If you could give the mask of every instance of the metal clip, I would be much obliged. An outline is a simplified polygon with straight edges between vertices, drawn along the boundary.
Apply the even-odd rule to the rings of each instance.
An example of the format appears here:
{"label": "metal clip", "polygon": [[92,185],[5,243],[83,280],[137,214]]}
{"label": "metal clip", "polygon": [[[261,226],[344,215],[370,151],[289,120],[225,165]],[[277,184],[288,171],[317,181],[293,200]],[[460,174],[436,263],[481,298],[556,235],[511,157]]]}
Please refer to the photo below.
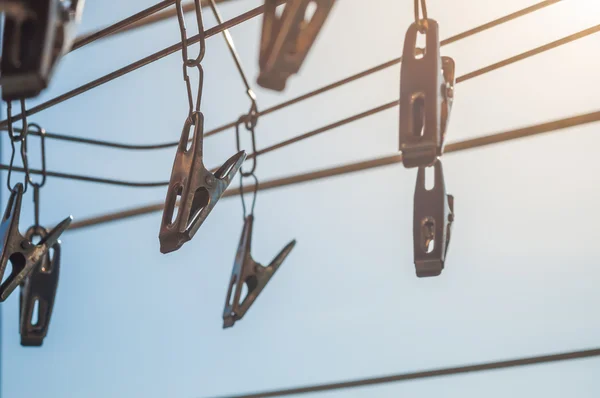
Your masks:
{"label": "metal clip", "polygon": [[437,160],[434,164],[434,185],[429,191],[425,184],[425,167],[418,167],[417,180],[414,198],[413,236],[414,244],[414,259],[417,277],[439,276],[443,270],[451,235],[451,227],[454,220],[454,199],[452,195],[447,195],[445,185],[441,161]]}
{"label": "metal clip", "polygon": [[69,52],[75,39],[76,28],[81,18],[84,4],[84,0],[23,0],[20,7],[16,7],[8,2],[6,8],[13,11],[7,12],[3,36],[3,54],[0,66],[2,73],[0,80],[2,88],[2,98],[7,101],[17,99],[34,97],[47,87],[55,67],[61,57]]}
{"label": "metal clip", "polygon": [[[245,314],[265,287],[274,274],[295,246],[296,241],[294,240],[287,244],[277,255],[267,267],[263,266],[255,261],[251,255],[251,245],[254,216],[252,214],[246,217],[236,256],[228,290],[223,315],[223,328],[232,327],[236,321],[241,319]],[[241,297],[244,283],[247,288],[247,296]]]}
{"label": "metal clip", "polygon": [[455,79],[455,63],[451,57],[440,57],[440,46],[438,25],[435,20],[426,19],[426,45],[424,49],[417,49],[416,42],[419,26],[415,23],[411,24],[406,34],[401,67],[400,108],[400,151],[402,151],[403,163],[406,168],[431,166],[443,152],[448,122],[453,100]]}
{"label": "metal clip", "polygon": [[[34,245],[30,240],[22,236],[18,230],[20,215],[23,193],[23,185],[19,182],[12,191],[8,201],[7,206],[0,225],[0,242],[1,246],[0,265],[0,278],[3,282],[0,286],[0,302],[5,301],[8,297],[33,271],[35,267],[52,246],[57,242],[60,236],[69,226],[72,220],[71,216],[65,219],[52,230],[38,243]],[[12,272],[7,278],[3,278],[9,259],[12,266]]]}
{"label": "metal clip", "polygon": [[288,0],[281,16],[277,15],[276,9],[279,2],[275,0],[265,0],[263,21],[259,60],[260,72],[257,82],[262,87],[278,91],[283,91],[289,76],[298,72],[307,54],[315,40],[333,6],[335,0]]}
{"label": "metal clip", "polygon": [[[225,162],[214,174],[207,170],[203,163],[203,125],[204,119],[202,113],[194,111],[185,123],[175,158],[165,204],[159,236],[161,253],[168,253],[178,249],[186,242],[192,239],[198,229],[208,216],[230,183],[233,177],[238,171],[246,157],[245,151],[240,151]],[[193,138],[191,138],[191,146],[187,149],[191,127],[194,126]],[[175,211],[179,197],[179,207],[177,213]]]}
{"label": "metal clip", "polygon": [[[60,249],[61,243],[58,239],[51,247],[53,250],[53,254],[49,249],[42,257],[37,265],[29,277],[25,279],[21,286],[20,303],[20,324],[21,346],[41,346],[48,330],[49,326],[59,280],[60,260]],[[31,241],[34,236],[38,236],[43,239],[47,237],[48,232],[45,228],[37,226],[33,226],[25,233],[25,239]],[[33,324],[33,315],[37,304],[37,320]]]}

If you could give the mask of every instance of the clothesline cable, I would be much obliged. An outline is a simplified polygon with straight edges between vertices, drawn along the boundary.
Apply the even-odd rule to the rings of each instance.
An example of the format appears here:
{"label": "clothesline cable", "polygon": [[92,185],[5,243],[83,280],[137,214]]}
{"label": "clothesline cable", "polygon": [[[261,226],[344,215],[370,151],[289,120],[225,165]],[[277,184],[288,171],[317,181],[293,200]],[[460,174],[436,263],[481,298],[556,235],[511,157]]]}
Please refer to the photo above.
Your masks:
{"label": "clothesline cable", "polygon": [[238,395],[230,395],[219,397],[222,398],[262,398],[279,397],[304,394],[338,390],[393,383],[438,377],[473,373],[494,370],[560,362],[578,359],[591,358],[600,356],[600,348],[575,351],[546,355],[525,357],[508,360],[482,363],[414,372],[340,382],[293,388]]}
{"label": "clothesline cable", "polygon": [[[276,105],[259,112],[259,115],[266,115],[326,92],[400,63],[402,58],[396,58],[351,76]],[[441,45],[447,45],[469,37],[489,29],[511,21],[557,3],[562,0],[546,0],[531,6],[463,32],[441,41]],[[179,140],[165,143],[140,145],[138,144],[127,144],[67,135],[55,133],[47,133],[46,138],[67,141],[112,148],[131,150],[154,150],[175,147],[179,144]],[[238,120],[208,131],[204,134],[207,137],[234,127]],[[6,130],[6,126],[2,129]]]}
{"label": "clothesline cable", "polygon": [[[592,123],[600,122],[600,111],[593,112],[530,126],[450,143],[446,147],[445,152],[450,153],[468,150],[534,136]],[[262,191],[314,181],[326,178],[334,177],[400,163],[402,162],[402,154],[392,154],[392,155],[320,170],[261,182],[258,190]],[[75,230],[161,211],[165,203],[161,202],[132,209],[102,215],[85,219],[72,223],[69,231]],[[239,196],[239,188],[231,188],[224,193],[223,197]],[[254,188],[248,187],[245,191],[246,193],[253,192]],[[34,169],[33,173],[40,172]]]}

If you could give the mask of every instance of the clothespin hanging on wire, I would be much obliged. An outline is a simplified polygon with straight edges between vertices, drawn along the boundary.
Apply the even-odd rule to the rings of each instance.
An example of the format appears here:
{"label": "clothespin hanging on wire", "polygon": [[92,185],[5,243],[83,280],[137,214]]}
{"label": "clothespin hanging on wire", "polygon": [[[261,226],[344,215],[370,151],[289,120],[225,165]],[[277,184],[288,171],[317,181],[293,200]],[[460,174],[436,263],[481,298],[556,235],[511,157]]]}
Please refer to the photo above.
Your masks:
{"label": "clothespin hanging on wire", "polygon": [[[60,267],[61,245],[60,240],[56,240],[41,258],[30,275],[21,283],[20,306],[20,333],[22,346],[41,346],[48,331],[58,285]],[[42,239],[47,238],[49,231],[40,224],[40,190],[46,182],[45,139],[45,130],[35,123],[28,126],[35,128],[41,140],[41,148],[42,178],[40,182],[35,182],[29,174],[29,183],[33,189],[34,215],[34,225],[29,228],[24,237],[31,243],[35,237]],[[32,319],[37,305],[37,319]],[[27,135],[23,143],[27,144]]]}
{"label": "clothespin hanging on wire", "polygon": [[450,240],[452,224],[454,220],[454,197],[446,193],[442,164],[439,159],[433,164],[434,172],[434,186],[430,189],[426,189],[425,172],[425,167],[419,167],[417,175],[417,182],[414,195],[413,237],[414,245],[414,258],[417,277],[439,276],[443,270]]}
{"label": "clothespin hanging on wire", "polygon": [[[239,152],[240,146],[239,126],[243,123],[251,135],[253,154],[253,161],[251,170],[247,172],[240,171],[240,193],[243,210],[244,224],[237,251],[227,293],[223,314],[223,328],[231,327],[244,316],[296,244],[295,239],[288,243],[275,257],[268,266],[264,266],[252,259],[251,247],[254,217],[254,211],[259,184],[255,174],[256,164],[256,141],[254,128],[256,124],[256,118],[252,118],[252,109],[250,115],[240,118],[236,126],[236,140]],[[245,177],[252,177],[255,182],[250,214],[246,215],[246,207],[244,197],[243,181]],[[247,289],[247,294],[242,298],[244,284]]]}
{"label": "clothespin hanging on wire", "polygon": [[6,18],[3,36],[3,49],[2,54],[0,84],[2,88],[2,98],[6,101],[37,96],[41,91],[47,87],[57,64],[61,57],[70,51],[75,39],[76,27],[80,22],[85,0],[0,0],[0,10],[5,12]]}
{"label": "clothespin hanging on wire", "polygon": [[280,17],[276,11],[279,2],[275,0],[265,0],[259,60],[260,72],[257,82],[262,87],[278,91],[283,91],[289,76],[298,72],[307,54],[314,42],[334,4],[335,0],[289,0],[280,7],[285,7]]}
{"label": "clothespin hanging on wire", "polygon": [[[431,166],[443,152],[448,121],[454,95],[455,65],[451,57],[440,57],[439,27],[435,20],[427,18],[425,0],[421,0],[421,7],[423,11],[423,20],[419,15],[419,0],[415,0],[415,22],[411,24],[406,34],[401,66],[400,109],[400,150],[402,151],[403,163],[406,168],[425,166]],[[425,35],[426,46],[422,49],[415,47],[418,33]]]}
{"label": "clothespin hanging on wire", "polygon": [[[202,19],[200,0],[195,0],[196,12],[196,17],[201,37],[199,55],[195,58],[188,58],[187,51],[188,43],[183,12],[181,6],[181,0],[177,0],[176,5],[182,41],[183,75],[187,90],[187,97],[189,105],[189,112],[185,122],[175,158],[167,194],[159,236],[161,253],[168,253],[179,249],[183,244],[191,239],[208,216],[241,166],[246,156],[244,151],[240,151],[229,159],[213,174],[205,166],[203,162],[203,126],[204,118],[200,110],[203,81],[203,71],[201,63],[205,50],[204,31]],[[198,93],[194,102],[187,68],[197,68],[199,75]]]}
{"label": "clothespin hanging on wire", "polygon": [[[7,178],[7,184],[11,193],[0,226],[0,278],[3,282],[0,286],[0,302],[5,301],[14,290],[30,276],[43,257],[48,253],[49,249],[57,243],[60,236],[69,226],[72,220],[70,216],[65,219],[43,237],[37,244],[33,244],[29,238],[22,236],[19,230],[19,224],[23,193],[28,189],[29,171],[25,139],[28,130],[27,121],[24,117],[22,132],[17,136],[12,128],[11,103],[7,103],[8,130],[12,148],[12,153]],[[11,175],[13,170],[17,142],[21,147],[20,152],[25,173],[24,183],[18,183],[13,187],[11,183]],[[13,270],[8,277],[4,277],[9,260]],[[22,99],[22,110],[25,115],[24,101]]]}

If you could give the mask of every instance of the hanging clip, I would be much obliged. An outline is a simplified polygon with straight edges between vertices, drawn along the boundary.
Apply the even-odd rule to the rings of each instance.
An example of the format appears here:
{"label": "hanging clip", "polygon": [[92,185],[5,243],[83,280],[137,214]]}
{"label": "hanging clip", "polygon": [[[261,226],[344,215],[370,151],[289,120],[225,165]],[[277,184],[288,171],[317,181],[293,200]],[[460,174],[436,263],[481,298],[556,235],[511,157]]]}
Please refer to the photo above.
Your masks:
{"label": "hanging clip", "polygon": [[265,0],[263,21],[259,60],[260,72],[257,82],[262,87],[278,91],[283,91],[289,76],[298,72],[307,54],[314,42],[333,6],[335,0],[289,0],[283,5],[284,9],[280,17],[276,11],[279,2],[275,0]]}
{"label": "hanging clip", "polygon": [[76,28],[80,21],[84,5],[84,0],[73,0],[69,1],[55,0],[22,0],[19,7],[11,6],[6,14],[6,20],[4,29],[0,84],[2,88],[2,99],[7,100],[35,97],[47,86],[57,63],[62,56],[69,52],[75,39]]}
{"label": "hanging clip", "polygon": [[[244,225],[235,260],[229,287],[227,294],[223,315],[223,328],[232,327],[236,321],[242,318],[254,302],[282,263],[287,257],[296,244],[295,239],[287,244],[266,268],[252,259],[251,252],[251,245],[254,216],[251,214],[245,218]],[[247,295],[242,297],[242,290],[244,283],[247,288]]]}
{"label": "hanging clip", "polygon": [[439,276],[442,272],[451,236],[451,227],[454,220],[454,197],[446,194],[442,163],[438,159],[434,164],[434,185],[429,191],[425,184],[425,167],[418,167],[417,181],[414,198],[413,238],[414,242],[414,259],[417,277]]}
{"label": "hanging clip", "polygon": [[[214,174],[207,170],[203,163],[203,123],[204,119],[202,113],[195,111],[185,122],[182,134],[175,158],[165,204],[159,237],[161,253],[168,253],[179,249],[183,244],[191,239],[210,213],[230,183],[232,178],[240,168],[246,157],[245,151],[240,151],[225,162]],[[193,125],[194,129],[191,145],[188,150],[188,138]]]}
{"label": "hanging clip", "polygon": [[[446,131],[454,95],[455,73],[455,63],[451,57],[440,57],[439,27],[436,21],[431,19],[425,19],[411,24],[406,34],[402,59],[401,70],[400,105],[400,151],[402,151],[403,163],[406,168],[431,166],[442,153],[445,142]],[[416,40],[420,29],[426,36],[426,44],[424,49],[416,48]]]}
{"label": "hanging clip", "polygon": [[[38,263],[29,277],[25,279],[21,286],[20,305],[20,330],[22,346],[41,346],[48,330],[59,280],[60,260],[60,250],[61,242],[57,240],[49,247],[53,250],[47,250]],[[33,237],[37,236],[43,239],[48,236],[48,232],[45,228],[33,226],[25,233],[25,239],[31,242]],[[33,319],[34,310],[37,305],[37,321]]]}
{"label": "hanging clip", "polygon": [[[35,267],[52,246],[57,242],[60,236],[69,226],[72,220],[70,216],[62,221],[52,230],[37,244],[32,244],[31,241],[21,235],[18,229],[23,193],[23,185],[19,182],[11,192],[4,215],[0,224],[0,242],[1,246],[0,265],[0,277],[3,281],[0,287],[0,302],[5,301],[8,297],[33,271]],[[12,272],[7,278],[3,278],[9,259],[12,266]]]}

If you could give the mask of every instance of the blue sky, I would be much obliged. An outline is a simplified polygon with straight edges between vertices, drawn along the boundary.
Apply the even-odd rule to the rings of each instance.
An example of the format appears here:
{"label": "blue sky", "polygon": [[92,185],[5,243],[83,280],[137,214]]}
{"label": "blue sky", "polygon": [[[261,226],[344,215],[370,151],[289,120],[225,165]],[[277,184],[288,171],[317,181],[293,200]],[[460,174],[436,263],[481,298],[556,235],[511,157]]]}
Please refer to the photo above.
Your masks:
{"label": "blue sky", "polygon": [[[597,172],[598,125],[590,125],[552,134],[445,156],[446,187],[455,197],[456,220],[446,269],[440,278],[416,279],[412,259],[412,203],[416,172],[397,165],[266,192],[258,195],[253,245],[254,258],[266,263],[292,238],[298,245],[244,319],[230,329],[222,330],[221,312],[243,221],[239,198],[223,199],[191,242],[169,256],[158,253],[159,213],[69,233],[64,235],[61,277],[51,329],[41,349],[19,346],[17,294],[2,304],[2,397],[205,397],[365,377],[595,347],[599,344],[600,318],[595,315],[600,300],[597,237],[600,195]],[[600,38],[597,34],[458,85],[448,132],[449,142],[598,110]],[[175,54],[30,118],[50,131],[130,143],[166,142],[179,139],[187,110],[180,55]],[[401,55],[404,32],[411,22],[413,1],[339,0],[299,76],[291,78],[284,95],[255,88],[262,109]],[[317,397],[462,397],[598,397],[600,360],[586,360],[313,395]],[[257,174],[261,180],[392,154],[397,150],[398,110],[393,109],[259,158]],[[599,23],[600,6],[590,0],[568,1],[444,48],[443,54],[454,57],[460,75]],[[397,98],[399,90],[398,66],[260,119],[256,130],[259,149]],[[66,57],[49,90],[29,105],[44,101],[180,40],[174,20],[88,46]],[[166,180],[170,176],[174,150],[130,152],[48,141],[48,169],[139,181]],[[42,192],[42,221],[51,225],[71,213],[77,219],[164,200],[165,188],[135,189],[51,179]],[[203,104],[206,130],[227,123],[248,110],[248,100],[221,36],[207,40]],[[522,0],[491,2],[429,0],[429,16],[439,21],[442,39],[535,3]],[[91,1],[86,2],[82,33],[109,24],[154,4],[155,0]],[[256,77],[260,22],[260,17],[231,30],[246,69]],[[229,131],[204,141],[207,166],[219,165],[235,152],[234,133]],[[244,0],[221,7],[226,19],[260,4],[259,0]],[[23,200],[22,231],[32,219],[30,198]],[[32,144],[32,165],[38,165],[36,145]],[[215,21],[206,9],[205,24],[212,27]]]}

